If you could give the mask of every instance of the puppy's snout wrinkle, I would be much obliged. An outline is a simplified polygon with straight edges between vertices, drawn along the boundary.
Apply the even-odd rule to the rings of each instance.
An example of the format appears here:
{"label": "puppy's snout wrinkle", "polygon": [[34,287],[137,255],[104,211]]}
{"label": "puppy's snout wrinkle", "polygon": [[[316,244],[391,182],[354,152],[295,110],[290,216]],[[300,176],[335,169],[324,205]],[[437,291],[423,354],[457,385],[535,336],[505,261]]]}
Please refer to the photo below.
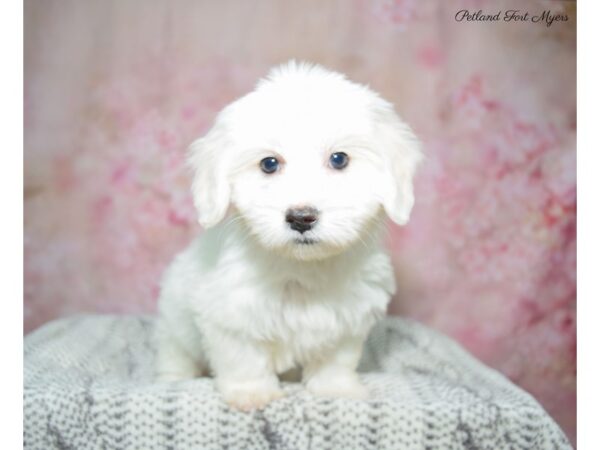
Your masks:
{"label": "puppy's snout wrinkle", "polygon": [[311,229],[312,229],[318,220],[319,211],[314,207],[304,206],[306,207],[291,208],[286,211],[286,215],[285,217],[286,221],[292,229],[302,233]]}

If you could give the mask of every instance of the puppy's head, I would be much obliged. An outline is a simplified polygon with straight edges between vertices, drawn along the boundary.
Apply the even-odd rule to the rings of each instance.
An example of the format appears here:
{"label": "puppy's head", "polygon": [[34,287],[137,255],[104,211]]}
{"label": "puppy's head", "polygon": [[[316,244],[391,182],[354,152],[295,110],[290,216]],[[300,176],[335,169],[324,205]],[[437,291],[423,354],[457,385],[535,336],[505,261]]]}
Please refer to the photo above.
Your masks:
{"label": "puppy's head", "polygon": [[406,224],[414,202],[412,180],[421,156],[418,143],[410,128],[396,115],[392,106],[367,87],[353,83],[340,74],[328,71],[319,66],[301,65],[292,62],[275,69],[250,93],[226,107],[218,116],[214,126],[207,135],[191,145],[190,162],[194,171],[193,194],[200,222],[205,227],[211,227],[223,220],[229,210],[241,217],[241,221],[263,246],[299,259],[324,258],[341,252],[347,248],[366,239],[383,217],[383,210],[397,224]]}

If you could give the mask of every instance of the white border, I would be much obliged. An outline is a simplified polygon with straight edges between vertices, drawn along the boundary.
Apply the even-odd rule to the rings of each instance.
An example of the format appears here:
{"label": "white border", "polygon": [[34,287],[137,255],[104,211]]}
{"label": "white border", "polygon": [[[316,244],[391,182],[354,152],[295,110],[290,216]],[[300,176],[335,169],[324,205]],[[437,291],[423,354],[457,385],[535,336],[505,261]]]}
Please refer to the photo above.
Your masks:
{"label": "white border", "polygon": [[599,439],[596,412],[598,403],[599,347],[599,296],[600,268],[597,255],[600,251],[600,186],[599,179],[600,157],[600,143],[598,138],[600,130],[600,118],[598,114],[600,99],[598,95],[600,79],[600,67],[598,53],[600,18],[600,9],[597,2],[590,0],[578,4],[578,43],[577,47],[578,59],[577,73],[578,131],[577,153],[578,165],[577,177],[578,181],[577,271],[578,281],[578,368],[577,375],[578,397],[577,420],[578,434],[578,449],[598,448]]}
{"label": "white border", "polygon": [[3,63],[0,72],[0,121],[1,147],[0,178],[2,185],[0,192],[0,203],[2,211],[0,241],[0,270],[3,285],[0,334],[1,352],[3,363],[1,389],[3,430],[7,433],[2,437],[2,448],[22,448],[23,410],[23,348],[22,344],[23,324],[23,98],[23,8],[22,2],[4,2],[0,8],[0,53]]}

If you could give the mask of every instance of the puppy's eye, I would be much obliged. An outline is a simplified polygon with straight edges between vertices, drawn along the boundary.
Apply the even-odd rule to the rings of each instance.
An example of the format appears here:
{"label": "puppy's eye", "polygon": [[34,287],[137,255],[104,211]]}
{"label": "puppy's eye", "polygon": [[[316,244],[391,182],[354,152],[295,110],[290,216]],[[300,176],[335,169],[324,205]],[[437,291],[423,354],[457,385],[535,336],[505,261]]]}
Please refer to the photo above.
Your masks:
{"label": "puppy's eye", "polygon": [[329,165],[334,169],[339,170],[343,169],[348,165],[349,159],[348,155],[346,153],[340,152],[336,152],[331,155],[329,159]]}
{"label": "puppy's eye", "polygon": [[278,160],[274,157],[266,157],[260,161],[260,166],[262,171],[268,174],[275,173],[278,169],[280,164]]}

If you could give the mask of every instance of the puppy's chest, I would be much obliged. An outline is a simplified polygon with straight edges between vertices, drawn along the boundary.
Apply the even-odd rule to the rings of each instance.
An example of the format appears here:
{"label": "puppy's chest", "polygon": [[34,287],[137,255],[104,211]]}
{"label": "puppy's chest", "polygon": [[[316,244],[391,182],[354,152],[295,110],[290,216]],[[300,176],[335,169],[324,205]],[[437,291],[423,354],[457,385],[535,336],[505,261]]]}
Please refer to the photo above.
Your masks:
{"label": "puppy's chest", "polygon": [[274,324],[275,337],[285,341],[306,342],[312,341],[333,340],[346,333],[358,325],[365,314],[369,312],[368,298],[359,299],[366,294],[358,289],[354,292],[346,287],[334,289],[308,287],[295,280],[290,280],[283,283],[280,289],[275,290],[276,298],[270,299],[271,309],[271,323]]}
{"label": "puppy's chest", "polygon": [[318,295],[315,294],[314,290],[306,287],[296,280],[288,280],[283,282],[281,288],[277,290],[280,292],[281,300],[282,302],[293,303],[304,302],[309,301]]}

